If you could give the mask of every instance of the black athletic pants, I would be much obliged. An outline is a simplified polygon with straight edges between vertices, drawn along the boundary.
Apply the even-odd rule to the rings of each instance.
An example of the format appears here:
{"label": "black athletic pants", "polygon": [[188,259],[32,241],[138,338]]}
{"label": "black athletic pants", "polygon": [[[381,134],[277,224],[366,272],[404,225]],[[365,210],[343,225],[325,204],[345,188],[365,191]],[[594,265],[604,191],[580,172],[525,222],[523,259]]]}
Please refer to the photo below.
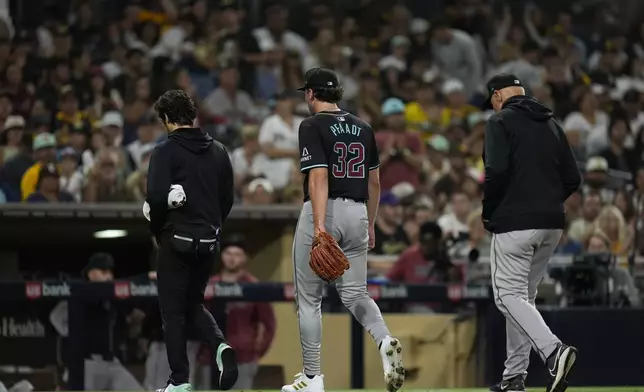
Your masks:
{"label": "black athletic pants", "polygon": [[164,331],[164,336],[171,373],[169,383],[177,385],[189,382],[189,364],[186,351],[187,337],[188,331],[194,328],[197,337],[207,343],[212,353],[216,352],[218,345],[225,340],[224,336],[212,315],[203,305],[204,292],[208,282],[215,260],[215,254],[199,258],[192,254],[178,253],[171,248],[169,235],[162,235],[159,242],[159,249],[157,259],[158,296]]}

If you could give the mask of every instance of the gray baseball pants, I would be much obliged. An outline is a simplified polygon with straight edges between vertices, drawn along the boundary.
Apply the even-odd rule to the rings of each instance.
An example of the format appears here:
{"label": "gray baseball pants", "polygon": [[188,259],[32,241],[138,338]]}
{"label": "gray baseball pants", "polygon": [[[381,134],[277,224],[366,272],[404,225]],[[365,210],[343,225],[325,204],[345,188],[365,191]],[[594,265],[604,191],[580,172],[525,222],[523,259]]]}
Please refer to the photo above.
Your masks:
{"label": "gray baseball pants", "polygon": [[117,358],[110,361],[105,361],[102,356],[94,355],[90,358],[85,360],[84,366],[85,378],[84,384],[85,390],[94,391],[102,390],[107,391],[115,390],[142,391],[144,389],[138,381],[121,363]]}
{"label": "gray baseball pants", "polygon": [[234,390],[251,390],[253,387],[253,383],[258,371],[259,366],[257,362],[250,362],[246,363],[237,363],[238,371],[238,377],[236,382],[231,389]]}
{"label": "gray baseball pants", "polygon": [[[335,283],[342,302],[379,345],[384,338],[390,334],[378,307],[368,294],[366,281],[367,275],[368,219],[366,204],[347,199],[330,199],[327,205],[325,228],[335,238],[348,259],[351,267]],[[303,204],[296,231],[293,246],[295,294],[297,306],[304,370],[306,375],[319,375],[321,371],[320,359],[322,326],[321,303],[325,283],[309,267],[310,252],[314,234],[312,205],[310,201]]]}
{"label": "gray baseball pants", "polygon": [[506,334],[507,356],[503,378],[508,379],[518,375],[526,376],[529,363],[530,347],[534,348],[544,362],[561,342],[550,330],[535,306],[535,301],[538,287],[547,272],[547,265],[557,246],[562,235],[562,230],[552,229],[544,230],[525,230],[494,234],[492,239],[490,263],[495,304],[506,318]]}

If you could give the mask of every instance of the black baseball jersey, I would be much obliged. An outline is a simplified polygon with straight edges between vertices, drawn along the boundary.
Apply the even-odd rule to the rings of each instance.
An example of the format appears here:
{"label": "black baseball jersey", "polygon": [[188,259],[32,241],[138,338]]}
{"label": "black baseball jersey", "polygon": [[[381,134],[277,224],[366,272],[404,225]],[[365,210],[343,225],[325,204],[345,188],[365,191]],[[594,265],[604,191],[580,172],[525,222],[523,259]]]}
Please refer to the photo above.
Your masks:
{"label": "black baseball jersey", "polygon": [[308,118],[301,123],[299,131],[300,166],[301,172],[305,173],[304,186],[304,200],[309,201],[308,181],[310,169],[323,167],[328,168],[328,177],[329,199],[336,198],[346,198],[361,202],[368,200],[368,172],[379,167],[379,157],[374,134],[370,125],[350,113],[343,111],[322,111]]}

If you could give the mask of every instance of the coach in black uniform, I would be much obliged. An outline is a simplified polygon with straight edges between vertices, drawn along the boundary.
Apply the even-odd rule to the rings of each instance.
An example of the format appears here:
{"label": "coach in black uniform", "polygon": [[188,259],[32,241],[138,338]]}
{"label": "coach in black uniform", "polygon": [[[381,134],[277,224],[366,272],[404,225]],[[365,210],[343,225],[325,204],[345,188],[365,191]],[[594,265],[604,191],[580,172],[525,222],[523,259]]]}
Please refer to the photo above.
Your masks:
{"label": "coach in black uniform", "polygon": [[491,267],[493,291],[496,305],[506,318],[507,341],[507,358],[502,382],[492,388],[493,391],[525,391],[524,381],[529,363],[530,347],[534,348],[547,365],[551,380],[547,392],[563,392],[567,384],[566,378],[576,359],[577,349],[562,343],[550,330],[534,305],[538,287],[547,271],[547,264],[559,242],[565,222],[564,202],[581,185],[581,177],[574,157],[564,132],[554,120],[550,109],[525,94],[521,81],[513,75],[503,74],[490,79],[487,86],[489,96],[485,108],[492,107],[497,113],[490,118],[486,126],[484,155],[485,176],[482,218],[487,229],[493,233],[491,249]]}
{"label": "coach in black uniform", "polygon": [[[215,254],[218,250],[222,223],[230,212],[233,202],[233,175],[232,166],[225,148],[198,128],[192,127],[196,117],[196,109],[193,101],[184,91],[172,90],[162,95],[155,104],[155,109],[169,134],[168,139],[156,147],[150,159],[147,188],[147,201],[150,206],[150,228],[159,245],[157,272],[160,308],[163,321],[164,334],[171,374],[165,392],[190,390],[189,377],[189,364],[186,353],[187,329],[194,327],[200,338],[205,341],[216,356],[216,362],[220,371],[219,380],[221,389],[230,389],[236,381],[237,375],[234,352],[226,343],[222,333],[212,316],[203,306],[204,292],[215,261]],[[186,203],[180,208],[168,210],[167,201],[171,184],[181,184],[186,194]]]}
{"label": "coach in black uniform", "polygon": [[351,267],[335,283],[343,303],[372,336],[380,348],[388,392],[398,391],[403,382],[402,349],[398,340],[391,337],[379,309],[367,292],[367,249],[374,244],[374,224],[380,196],[379,169],[379,157],[373,132],[370,125],[353,115],[338,108],[337,103],[341,101],[343,91],[334,72],[323,68],[307,70],[303,90],[312,116],[304,120],[299,128],[300,168],[305,175],[304,186],[305,201],[300,215],[293,245],[294,275],[304,369],[294,382],[281,388],[283,392],[322,392],[324,388],[320,370],[321,318],[321,302],[324,283],[309,267],[309,256],[314,236],[321,232],[327,232],[334,237],[349,261]]}

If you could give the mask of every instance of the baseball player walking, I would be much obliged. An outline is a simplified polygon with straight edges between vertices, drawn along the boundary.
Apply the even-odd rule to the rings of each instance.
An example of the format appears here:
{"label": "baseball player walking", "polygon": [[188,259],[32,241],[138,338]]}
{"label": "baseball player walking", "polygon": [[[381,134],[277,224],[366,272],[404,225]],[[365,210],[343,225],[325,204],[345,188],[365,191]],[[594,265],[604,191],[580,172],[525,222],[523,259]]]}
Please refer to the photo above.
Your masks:
{"label": "baseball player walking", "polygon": [[306,71],[303,91],[312,116],[303,121],[299,129],[300,171],[305,174],[304,185],[305,201],[299,219],[293,244],[294,276],[304,371],[297,375],[293,384],[282,386],[282,392],[319,392],[324,390],[320,361],[321,339],[321,305],[324,282],[309,266],[309,257],[314,237],[326,232],[336,240],[349,262],[350,268],[334,282],[343,303],[375,340],[379,347],[388,391],[393,392],[401,388],[404,378],[404,369],[402,363],[402,349],[399,341],[391,337],[378,306],[367,294],[367,250],[374,245],[374,226],[379,200],[379,159],[373,131],[369,125],[355,116],[338,108],[337,104],[342,98],[343,91],[334,72],[323,67]]}
{"label": "baseball player walking", "polygon": [[546,273],[548,262],[559,242],[565,222],[564,201],[581,185],[581,177],[574,157],[563,130],[554,120],[552,111],[532,98],[527,97],[519,79],[512,75],[503,74],[493,77],[487,84],[488,97],[483,108],[493,108],[497,113],[490,118],[486,127],[484,152],[485,176],[482,218],[486,229],[493,233],[491,249],[491,268],[493,292],[496,305],[506,318],[506,331],[507,357],[502,381],[490,389],[499,392],[524,392],[531,346],[547,365],[550,378],[547,392],[564,392],[567,386],[567,377],[577,357],[577,351],[574,347],[563,344],[550,330],[534,305],[538,286]]}

